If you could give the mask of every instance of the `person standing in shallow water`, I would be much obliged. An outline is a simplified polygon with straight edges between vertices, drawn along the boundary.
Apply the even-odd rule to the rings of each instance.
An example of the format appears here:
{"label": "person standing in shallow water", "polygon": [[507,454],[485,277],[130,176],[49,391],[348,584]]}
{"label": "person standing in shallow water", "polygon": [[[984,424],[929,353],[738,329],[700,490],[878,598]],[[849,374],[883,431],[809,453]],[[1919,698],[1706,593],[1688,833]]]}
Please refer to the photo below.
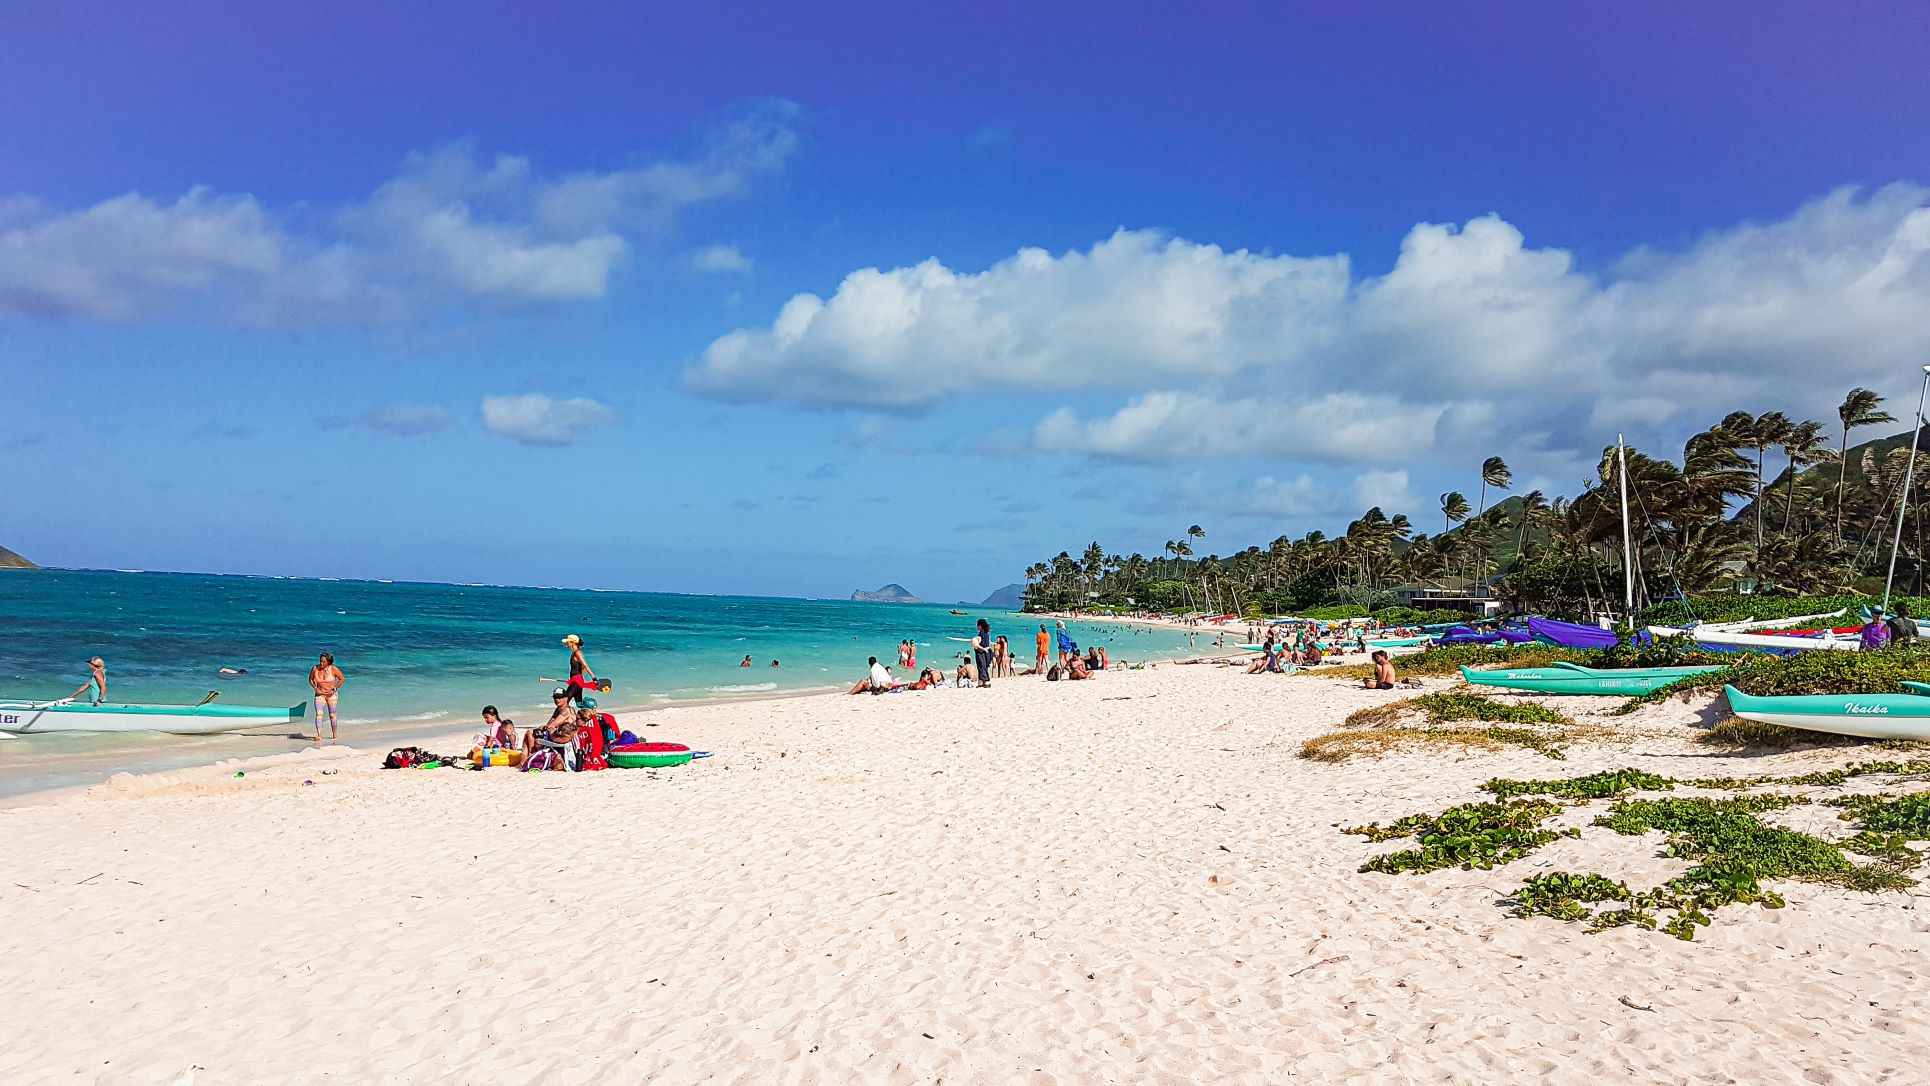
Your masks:
{"label": "person standing in shallow water", "polygon": [[321,744],[321,728],[324,715],[328,720],[330,742],[338,739],[338,691],[346,681],[343,671],[336,666],[331,653],[321,652],[318,658],[318,662],[309,673],[308,680],[314,693],[315,719],[315,742]]}
{"label": "person standing in shallow water", "polygon": [[103,704],[106,700],[107,683],[104,658],[95,655],[89,661],[90,672],[87,681],[70,696],[68,700],[73,700],[92,689],[91,703],[97,705]]}
{"label": "person standing in shallow water", "polygon": [[988,620],[978,619],[976,627],[977,631],[972,646],[979,688],[988,688],[991,684],[992,669],[994,658],[994,646]]}

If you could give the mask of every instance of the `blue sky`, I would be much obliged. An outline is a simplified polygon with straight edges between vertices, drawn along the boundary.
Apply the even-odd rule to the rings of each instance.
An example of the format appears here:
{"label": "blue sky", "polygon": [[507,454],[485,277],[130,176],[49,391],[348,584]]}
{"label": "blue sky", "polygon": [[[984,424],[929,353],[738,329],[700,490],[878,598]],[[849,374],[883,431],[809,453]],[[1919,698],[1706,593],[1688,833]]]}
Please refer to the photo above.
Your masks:
{"label": "blue sky", "polygon": [[933,599],[976,598],[1062,547],[1155,552],[1189,523],[1206,525],[1212,550],[1340,526],[1371,502],[1435,526],[1437,496],[1499,453],[1524,485],[1570,493],[1616,429],[1665,452],[1734,407],[1827,417],[1845,389],[1862,383],[1907,400],[1930,339],[1930,117],[1916,106],[1930,15],[1906,5],[1444,6],[1364,18],[1336,8],[986,5],[943,15],[892,5],[695,11],[607,4],[481,16],[460,5],[236,9],[191,3],[163,14],[81,3],[0,13],[0,377],[9,395],[0,542],[49,564],[832,595],[894,579]]}

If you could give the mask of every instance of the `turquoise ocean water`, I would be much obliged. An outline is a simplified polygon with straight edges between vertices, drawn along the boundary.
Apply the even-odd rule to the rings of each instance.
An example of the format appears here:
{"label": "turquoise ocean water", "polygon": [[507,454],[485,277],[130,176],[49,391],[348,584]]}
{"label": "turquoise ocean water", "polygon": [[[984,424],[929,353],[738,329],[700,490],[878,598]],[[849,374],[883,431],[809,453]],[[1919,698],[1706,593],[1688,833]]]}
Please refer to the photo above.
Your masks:
{"label": "turquoise ocean water", "polygon": [[[616,683],[601,704],[622,711],[697,699],[744,698],[847,685],[862,677],[870,654],[894,665],[898,640],[916,639],[921,663],[955,664],[980,616],[1011,639],[1027,663],[1038,622],[1018,615],[961,606],[969,617],[952,616],[944,606],[543,588],[111,571],[0,571],[0,699],[66,696],[84,681],[89,656],[106,658],[112,701],[193,702],[215,689],[227,703],[288,707],[309,697],[305,677],[319,650],[331,651],[348,677],[340,707],[349,742],[372,735],[443,734],[471,721],[488,702],[522,723],[547,716],[551,685],[538,677],[567,675],[566,633],[580,634],[593,670]],[[160,768],[295,748],[287,736],[174,737],[55,734],[0,742],[0,794],[79,782],[121,769]],[[1076,622],[1068,624],[1079,644],[1098,643],[1124,659],[1165,658],[1192,651],[1184,633]],[[247,669],[238,678],[219,678],[222,667]]]}

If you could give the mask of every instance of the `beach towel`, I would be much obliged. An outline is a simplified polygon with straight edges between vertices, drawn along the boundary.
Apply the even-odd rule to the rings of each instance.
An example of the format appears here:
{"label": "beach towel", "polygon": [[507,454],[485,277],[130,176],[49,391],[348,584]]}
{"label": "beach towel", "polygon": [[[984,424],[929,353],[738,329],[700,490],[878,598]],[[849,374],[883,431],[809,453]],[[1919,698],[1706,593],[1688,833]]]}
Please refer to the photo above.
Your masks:
{"label": "beach towel", "polygon": [[[577,760],[574,768],[578,771],[595,771],[609,768],[605,753],[605,738],[601,724],[597,727],[579,730],[577,737]],[[610,721],[613,727],[613,719],[604,713],[601,719]]]}

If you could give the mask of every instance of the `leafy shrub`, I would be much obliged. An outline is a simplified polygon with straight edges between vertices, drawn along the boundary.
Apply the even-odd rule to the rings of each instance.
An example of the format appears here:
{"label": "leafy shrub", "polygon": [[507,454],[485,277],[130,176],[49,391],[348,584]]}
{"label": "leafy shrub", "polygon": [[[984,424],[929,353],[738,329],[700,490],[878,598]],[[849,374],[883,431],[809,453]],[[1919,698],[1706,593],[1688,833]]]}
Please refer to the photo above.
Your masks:
{"label": "leafy shrub", "polygon": [[1737,654],[1714,652],[1700,648],[1691,636],[1655,637],[1639,644],[1625,633],[1617,645],[1601,651],[1599,666],[1607,668],[1669,667],[1708,664],[1728,665],[1735,662]]}
{"label": "leafy shrub", "polygon": [[1472,620],[1472,616],[1464,612],[1449,610],[1424,610],[1408,607],[1395,606],[1376,611],[1372,617],[1387,626],[1416,626],[1468,622]]}
{"label": "leafy shrub", "polygon": [[[1846,608],[1853,617],[1859,608],[1881,602],[1868,596],[1852,595],[1782,597],[1725,594],[1690,597],[1689,602],[1671,601],[1654,605],[1640,612],[1639,621],[1645,625],[1681,625],[1690,621],[1721,622],[1761,619],[1765,620],[1819,614]],[[1930,599],[1915,597],[1892,597],[1892,603],[1907,602],[1915,614],[1930,614]]]}
{"label": "leafy shrub", "polygon": [[1300,612],[1297,616],[1322,621],[1337,621],[1368,617],[1369,612],[1366,608],[1352,604],[1336,604],[1311,608]]}

